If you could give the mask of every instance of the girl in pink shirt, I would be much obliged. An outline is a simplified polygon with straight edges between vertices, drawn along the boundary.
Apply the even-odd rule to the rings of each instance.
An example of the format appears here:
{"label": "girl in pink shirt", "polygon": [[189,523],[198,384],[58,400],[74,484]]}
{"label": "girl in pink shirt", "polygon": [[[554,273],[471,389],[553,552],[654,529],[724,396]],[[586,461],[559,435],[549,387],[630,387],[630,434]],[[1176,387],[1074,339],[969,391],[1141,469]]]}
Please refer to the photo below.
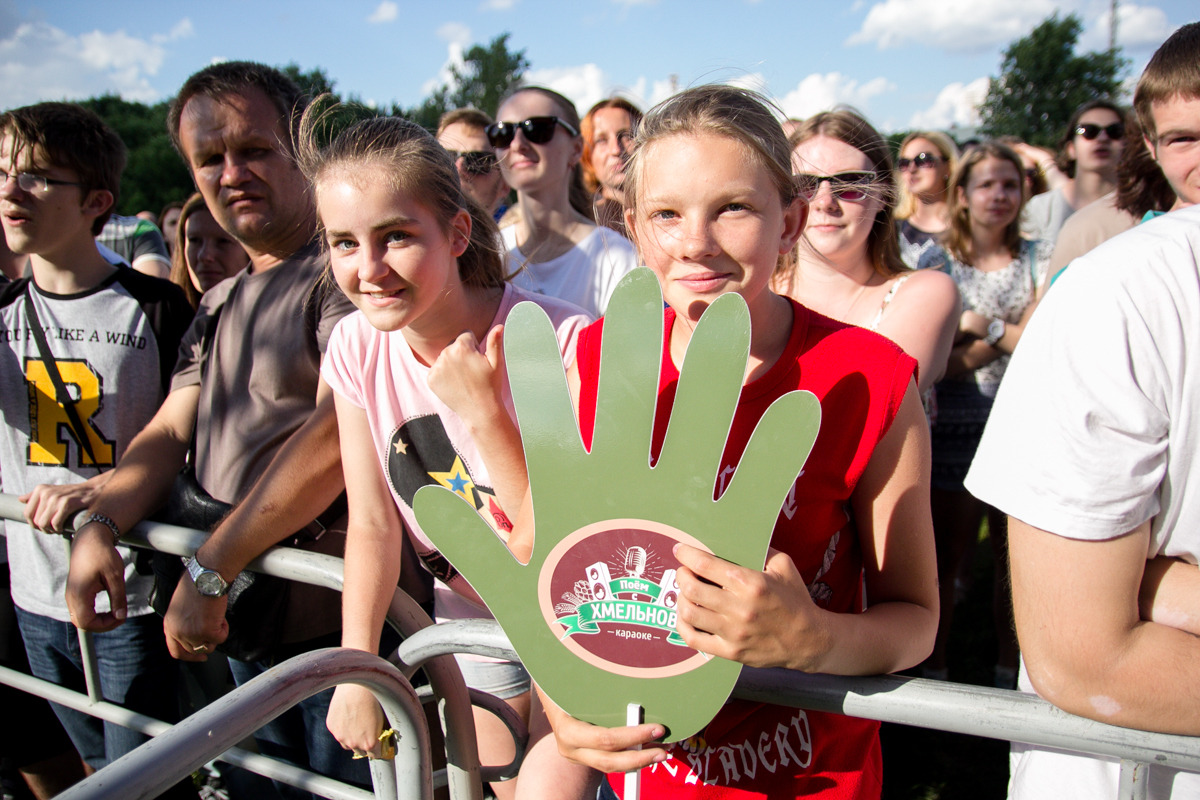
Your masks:
{"label": "girl in pink shirt", "polygon": [[[349,510],[343,602],[343,646],[377,652],[386,611],[400,574],[403,538],[407,533],[425,568],[435,575],[435,616],[441,619],[490,616],[469,585],[433,547],[416,522],[411,506],[417,488],[440,483],[474,504],[503,538],[512,530],[507,509],[517,510],[528,484],[503,363],[501,341],[504,318],[519,300],[533,300],[545,309],[555,326],[565,359],[572,360],[576,333],[591,320],[578,308],[567,303],[523,292],[508,284],[492,218],[463,195],[452,157],[420,126],[399,118],[375,118],[353,124],[322,149],[314,136],[328,112],[311,108],[302,122],[300,160],[314,187],[318,216],[334,280],[360,311],[344,319],[332,334],[321,376],[334,389]],[[498,796],[594,797],[599,775],[560,757],[520,664],[460,658],[468,685],[503,697],[530,725],[530,743],[519,780],[492,786]],[[367,689],[346,683],[336,689],[328,718],[329,729],[343,746],[358,753],[377,753],[385,717]],[[484,764],[508,764],[514,752],[508,730],[489,713],[476,711],[480,756]],[[528,560],[532,542],[507,540],[517,558]]]}

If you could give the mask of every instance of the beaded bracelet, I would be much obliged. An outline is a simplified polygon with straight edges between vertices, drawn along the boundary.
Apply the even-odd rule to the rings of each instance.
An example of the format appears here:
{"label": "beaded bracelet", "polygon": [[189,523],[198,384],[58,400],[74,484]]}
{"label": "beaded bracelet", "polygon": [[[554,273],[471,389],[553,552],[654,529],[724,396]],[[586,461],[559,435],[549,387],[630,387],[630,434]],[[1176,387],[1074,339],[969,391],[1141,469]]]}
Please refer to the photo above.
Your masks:
{"label": "beaded bracelet", "polygon": [[109,517],[105,515],[97,513],[93,513],[88,519],[88,523],[97,522],[107,526],[111,531],[114,537],[113,544],[114,547],[118,545],[121,539],[121,533],[116,523]]}

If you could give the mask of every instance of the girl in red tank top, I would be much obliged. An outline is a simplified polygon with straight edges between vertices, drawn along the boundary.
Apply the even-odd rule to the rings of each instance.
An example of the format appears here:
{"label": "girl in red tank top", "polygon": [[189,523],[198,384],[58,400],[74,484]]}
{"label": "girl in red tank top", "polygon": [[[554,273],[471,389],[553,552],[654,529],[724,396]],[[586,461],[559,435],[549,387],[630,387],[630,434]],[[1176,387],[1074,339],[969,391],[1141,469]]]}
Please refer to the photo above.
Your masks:
{"label": "girl in red tank top", "polygon": [[[937,623],[937,585],[928,487],[929,449],[927,429],[913,377],[915,362],[889,341],[869,331],[832,321],[770,291],[771,278],[802,235],[807,208],[794,189],[788,144],[775,118],[753,92],[709,85],[685,91],[651,111],[642,122],[626,179],[626,223],[645,263],[659,277],[667,307],[655,448],[661,445],[683,354],[703,310],[719,295],[735,290],[745,298],[752,318],[751,348],[743,390],[724,457],[722,474],[732,472],[755,424],[773,399],[793,389],[809,389],[822,403],[822,426],[817,441],[777,520],[764,572],[745,569],[691,547],[678,545],[679,632],[692,648],[754,666],[849,675],[884,673],[912,667],[930,653]],[[877,723],[839,715],[732,700],[700,734],[669,746],[654,743],[665,733],[657,723],[605,730],[550,710],[560,748],[568,757],[612,773],[643,767],[641,797],[765,797],[878,798],[881,784]],[[596,396],[601,322],[582,332],[569,380],[577,396],[583,437],[590,443]]]}

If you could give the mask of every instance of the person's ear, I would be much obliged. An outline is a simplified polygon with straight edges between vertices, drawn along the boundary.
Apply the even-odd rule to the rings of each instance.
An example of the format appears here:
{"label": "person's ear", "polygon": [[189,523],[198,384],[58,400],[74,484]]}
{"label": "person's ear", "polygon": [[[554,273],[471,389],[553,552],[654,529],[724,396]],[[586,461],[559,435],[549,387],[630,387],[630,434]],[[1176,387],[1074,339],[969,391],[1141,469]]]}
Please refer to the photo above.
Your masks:
{"label": "person's ear", "polygon": [[93,218],[98,217],[110,210],[115,201],[115,197],[111,191],[102,189],[95,189],[87,192],[82,201],[81,207],[85,214]]}
{"label": "person's ear", "polygon": [[460,209],[451,220],[449,235],[452,255],[457,258],[463,255],[470,243],[472,221],[469,212],[464,209]]}
{"label": "person's ear", "polygon": [[1149,137],[1144,135],[1143,140],[1146,148],[1156,162],[1158,161],[1157,148],[1156,143],[1152,141]]}
{"label": "person's ear", "polygon": [[583,140],[581,136],[573,137],[573,147],[569,163],[572,168],[580,164],[582,159],[583,149]]}
{"label": "person's ear", "polygon": [[784,208],[784,227],[780,242],[779,251],[781,255],[791,251],[796,245],[804,230],[809,212],[808,202],[802,197],[796,196],[788,206]]}

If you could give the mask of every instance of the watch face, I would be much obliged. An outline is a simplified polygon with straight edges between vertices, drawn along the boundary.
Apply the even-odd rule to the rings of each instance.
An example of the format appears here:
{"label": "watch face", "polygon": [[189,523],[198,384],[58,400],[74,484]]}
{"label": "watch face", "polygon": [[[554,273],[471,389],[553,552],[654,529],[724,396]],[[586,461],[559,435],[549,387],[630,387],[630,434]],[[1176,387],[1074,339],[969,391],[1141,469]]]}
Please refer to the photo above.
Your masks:
{"label": "watch face", "polygon": [[200,594],[214,597],[221,596],[225,590],[225,582],[218,573],[206,570],[202,572],[196,577],[195,582],[196,587]]}

